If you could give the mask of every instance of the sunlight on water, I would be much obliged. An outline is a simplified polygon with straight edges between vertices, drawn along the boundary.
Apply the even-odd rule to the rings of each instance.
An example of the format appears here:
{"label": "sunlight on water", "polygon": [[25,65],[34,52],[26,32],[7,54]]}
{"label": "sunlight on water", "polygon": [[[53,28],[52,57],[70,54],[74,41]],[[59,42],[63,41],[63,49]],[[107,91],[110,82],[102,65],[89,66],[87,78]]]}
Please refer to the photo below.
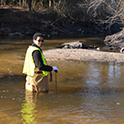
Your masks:
{"label": "sunlight on water", "polygon": [[[24,87],[25,81],[25,76],[21,74],[24,58],[25,51],[27,47],[32,41],[25,40],[27,41],[15,42],[17,43],[7,41],[0,46],[0,60],[1,58],[0,65],[1,69],[0,74],[5,74],[0,77],[0,123],[3,124],[64,124],[123,124],[124,122],[124,82],[123,84],[124,76],[123,78],[124,72],[124,63],[110,62],[99,63],[99,62],[60,61],[56,62],[47,62],[52,66],[56,65],[59,69],[59,73],[57,73],[57,89],[58,93],[56,93],[55,74],[53,71],[53,81],[49,83],[50,88],[50,92],[47,94],[33,94],[25,91]],[[45,45],[48,44],[49,48],[53,48],[53,46],[57,46],[61,43],[69,40],[47,40]],[[6,68],[8,68],[16,75],[14,75]],[[87,39],[83,39],[84,41]],[[14,48],[17,47],[18,49]],[[43,48],[46,49],[46,47]]]}

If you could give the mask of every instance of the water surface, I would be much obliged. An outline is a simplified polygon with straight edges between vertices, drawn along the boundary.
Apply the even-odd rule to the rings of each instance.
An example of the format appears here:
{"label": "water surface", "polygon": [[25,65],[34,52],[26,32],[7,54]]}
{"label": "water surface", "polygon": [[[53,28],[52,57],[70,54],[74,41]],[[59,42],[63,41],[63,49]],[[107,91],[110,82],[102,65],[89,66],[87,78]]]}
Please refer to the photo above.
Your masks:
{"label": "water surface", "polygon": [[[48,64],[57,66],[59,70],[59,73],[57,73],[57,94],[56,91],[56,87],[55,74],[53,71],[53,81],[49,82],[50,90],[49,94],[38,94],[26,93],[24,88],[25,80],[25,75],[21,74],[24,60],[25,52],[29,44],[33,43],[30,39],[24,40],[14,40],[9,39],[5,40],[0,40],[0,72],[1,76],[0,81],[0,124],[20,124],[24,123],[33,124],[44,124],[48,123],[53,124],[74,124],[108,124],[124,124],[124,86],[123,82],[124,78],[124,63],[111,62],[107,63],[74,61],[68,61],[48,62]],[[79,40],[79,39],[62,39],[58,40],[46,40],[44,44],[43,49],[51,49],[59,46],[60,44],[65,42]],[[81,39],[82,40],[88,43],[96,44],[102,46],[103,44],[98,42],[98,40],[92,39]]]}

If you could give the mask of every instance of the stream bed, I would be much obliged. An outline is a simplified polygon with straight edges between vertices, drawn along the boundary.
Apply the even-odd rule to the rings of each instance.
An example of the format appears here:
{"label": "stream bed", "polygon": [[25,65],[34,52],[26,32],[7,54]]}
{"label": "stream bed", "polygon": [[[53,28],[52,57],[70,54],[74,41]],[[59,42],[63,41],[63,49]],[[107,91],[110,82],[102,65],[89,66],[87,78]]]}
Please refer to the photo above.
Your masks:
{"label": "stream bed", "polygon": [[[28,46],[32,43],[32,39],[19,39],[21,40],[13,39],[1,39],[0,42],[0,89],[0,123],[3,124],[65,124],[123,124],[124,122],[124,76],[124,63],[112,62],[95,62],[71,61],[66,61],[48,62],[48,64],[53,66],[55,65],[58,67],[59,71],[56,76],[57,76],[57,83],[55,80],[55,74],[56,73],[52,72],[53,77],[53,81],[49,83],[50,92],[48,94],[36,93],[31,93],[25,92],[25,75],[22,74],[22,70],[24,61],[25,53]],[[100,39],[96,38],[83,38],[81,39],[65,39],[47,40],[44,42],[43,49],[44,50],[58,47],[61,43],[72,41],[82,40],[86,43],[100,46],[104,46]]]}

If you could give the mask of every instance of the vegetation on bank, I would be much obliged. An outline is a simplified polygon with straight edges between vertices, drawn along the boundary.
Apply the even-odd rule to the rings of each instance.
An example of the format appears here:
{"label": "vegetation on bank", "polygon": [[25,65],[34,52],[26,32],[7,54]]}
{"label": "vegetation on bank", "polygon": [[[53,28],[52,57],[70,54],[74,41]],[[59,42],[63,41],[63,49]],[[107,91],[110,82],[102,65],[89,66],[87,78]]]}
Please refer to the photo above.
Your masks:
{"label": "vegetation on bank", "polygon": [[[124,0],[72,0],[21,0],[0,0],[1,5],[0,14],[0,28],[8,30],[9,33],[16,32],[20,32],[23,34],[32,34],[37,31],[44,32],[47,34],[51,34],[55,35],[62,34],[80,34],[82,35],[87,33],[96,34],[107,34],[114,33],[119,31],[120,27],[123,27],[124,23]],[[3,33],[0,34],[3,35]]]}

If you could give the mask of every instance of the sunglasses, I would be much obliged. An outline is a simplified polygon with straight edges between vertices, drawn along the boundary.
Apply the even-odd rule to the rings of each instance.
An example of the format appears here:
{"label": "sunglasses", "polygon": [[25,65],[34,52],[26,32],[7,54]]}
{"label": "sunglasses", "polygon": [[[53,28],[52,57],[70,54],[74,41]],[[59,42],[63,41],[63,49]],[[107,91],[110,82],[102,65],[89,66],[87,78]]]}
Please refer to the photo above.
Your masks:
{"label": "sunglasses", "polygon": [[44,40],[39,40],[41,39],[37,40],[39,42],[44,42]]}

